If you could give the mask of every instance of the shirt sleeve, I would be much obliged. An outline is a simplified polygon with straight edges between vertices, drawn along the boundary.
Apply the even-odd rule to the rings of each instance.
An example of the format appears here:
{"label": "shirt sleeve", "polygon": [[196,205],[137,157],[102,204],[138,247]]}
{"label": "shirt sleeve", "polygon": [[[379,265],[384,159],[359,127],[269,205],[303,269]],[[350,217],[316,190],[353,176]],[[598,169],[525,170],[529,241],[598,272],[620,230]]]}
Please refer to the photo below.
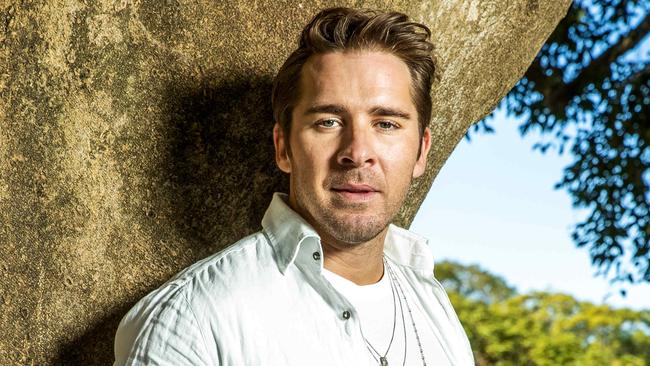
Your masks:
{"label": "shirt sleeve", "polygon": [[136,304],[121,321],[116,334],[115,343],[115,361],[114,366],[129,365],[173,366],[193,365],[214,365],[214,360],[208,363],[205,342],[200,326],[192,309],[183,292],[179,288],[159,290],[149,295]]}

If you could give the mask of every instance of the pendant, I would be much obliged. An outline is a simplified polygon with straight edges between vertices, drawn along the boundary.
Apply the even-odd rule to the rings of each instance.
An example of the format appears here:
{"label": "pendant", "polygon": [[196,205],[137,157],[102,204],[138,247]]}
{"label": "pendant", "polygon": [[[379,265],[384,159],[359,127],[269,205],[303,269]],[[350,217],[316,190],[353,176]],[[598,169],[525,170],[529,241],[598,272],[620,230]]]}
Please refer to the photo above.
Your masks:
{"label": "pendant", "polygon": [[384,357],[380,357],[380,365],[383,366],[388,366],[388,362],[386,358]]}

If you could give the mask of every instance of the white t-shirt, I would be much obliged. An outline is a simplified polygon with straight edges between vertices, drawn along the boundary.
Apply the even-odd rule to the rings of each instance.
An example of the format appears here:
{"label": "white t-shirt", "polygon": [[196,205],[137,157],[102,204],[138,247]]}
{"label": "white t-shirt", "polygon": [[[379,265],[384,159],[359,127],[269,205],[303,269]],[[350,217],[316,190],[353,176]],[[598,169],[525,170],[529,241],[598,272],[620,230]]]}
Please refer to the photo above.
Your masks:
{"label": "white t-shirt", "polygon": [[[415,324],[422,347],[426,364],[440,366],[451,365],[449,360],[429,324],[425,319],[417,300],[408,291],[406,286],[401,286],[413,316],[412,320],[399,288],[395,286],[396,293],[394,298],[388,271],[385,267],[384,274],[378,283],[360,286],[349,280],[323,268],[323,274],[336,290],[340,292],[354,307],[358,312],[363,335],[379,354],[383,356],[388,351],[386,357],[389,365],[403,365],[406,350],[406,365],[413,366],[423,365],[420,349],[413,326]],[[377,353],[368,351],[378,358]],[[405,331],[406,333],[406,347],[405,344]],[[393,336],[393,326],[395,331]]]}

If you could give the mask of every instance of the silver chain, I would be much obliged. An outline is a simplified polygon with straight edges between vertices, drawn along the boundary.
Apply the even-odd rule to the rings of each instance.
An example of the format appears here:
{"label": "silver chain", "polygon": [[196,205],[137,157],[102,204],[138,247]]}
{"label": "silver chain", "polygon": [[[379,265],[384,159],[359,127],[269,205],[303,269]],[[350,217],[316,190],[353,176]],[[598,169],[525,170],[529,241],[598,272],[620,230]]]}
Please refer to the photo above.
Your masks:
{"label": "silver chain", "polygon": [[[388,366],[387,359],[387,355],[390,349],[395,335],[396,323],[397,315],[396,317],[397,308],[396,299],[398,300],[400,299],[395,297],[397,290],[395,286],[392,281],[390,281],[392,296],[393,296],[394,314],[393,328],[391,338],[388,346],[383,356],[375,349],[365,337],[362,330],[361,331],[362,336],[366,344],[366,346],[375,360],[377,361],[379,365],[384,366]],[[386,262],[384,258],[384,264],[386,267]],[[401,311],[402,317],[403,319],[403,311]],[[400,310],[401,308],[401,299],[400,301]]]}
{"label": "silver chain", "polygon": [[[402,320],[404,335],[404,351],[403,366],[405,366],[408,347],[407,346],[406,326],[404,316],[402,299],[406,305],[416,337],[423,365],[426,366],[426,363],[421,342],[415,323],[411,309],[399,280],[389,264],[385,257],[383,258],[385,269],[386,267],[389,278],[393,297],[394,313],[394,317],[393,328],[390,342],[386,351],[383,356],[375,349],[365,337],[362,330],[361,332],[362,336],[370,353],[380,366],[388,366],[387,358],[386,357],[389,351],[393,341],[395,333],[397,316],[396,315],[397,310],[396,297],[395,295],[398,294],[397,301],[399,302],[400,312]],[[401,292],[402,298],[398,296]]]}
{"label": "silver chain", "polygon": [[[411,309],[399,280],[396,275],[387,261],[385,261],[391,280],[391,282],[394,281],[405,302],[413,327],[420,352],[421,358],[424,366],[426,366],[426,363],[422,346],[418,331],[417,330]],[[406,351],[404,361],[405,363],[406,355]],[[401,300],[400,303],[401,306]]]}

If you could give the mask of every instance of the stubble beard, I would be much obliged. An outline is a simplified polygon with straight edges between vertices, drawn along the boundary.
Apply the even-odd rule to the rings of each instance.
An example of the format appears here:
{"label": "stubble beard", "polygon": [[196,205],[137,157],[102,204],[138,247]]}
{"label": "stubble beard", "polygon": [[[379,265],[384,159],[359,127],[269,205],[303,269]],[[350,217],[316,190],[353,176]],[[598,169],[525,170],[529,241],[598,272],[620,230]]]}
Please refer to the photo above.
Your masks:
{"label": "stubble beard", "polygon": [[[344,245],[355,246],[371,241],[384,231],[396,215],[406,196],[406,188],[395,202],[384,201],[382,208],[375,213],[367,212],[369,203],[350,203],[338,198],[325,197],[325,202],[314,202],[313,198],[307,197],[309,192],[298,191],[296,197],[298,202],[307,203],[312,201],[314,207],[302,207],[311,217],[312,225],[322,236],[324,234]],[[384,196],[385,201],[389,198]]]}
{"label": "stubble beard", "polygon": [[370,241],[378,236],[388,225],[390,220],[385,217],[386,212],[381,212],[371,216],[363,215],[364,216],[337,212],[337,207],[323,207],[322,217],[319,223],[323,231],[340,243],[353,246]]}

